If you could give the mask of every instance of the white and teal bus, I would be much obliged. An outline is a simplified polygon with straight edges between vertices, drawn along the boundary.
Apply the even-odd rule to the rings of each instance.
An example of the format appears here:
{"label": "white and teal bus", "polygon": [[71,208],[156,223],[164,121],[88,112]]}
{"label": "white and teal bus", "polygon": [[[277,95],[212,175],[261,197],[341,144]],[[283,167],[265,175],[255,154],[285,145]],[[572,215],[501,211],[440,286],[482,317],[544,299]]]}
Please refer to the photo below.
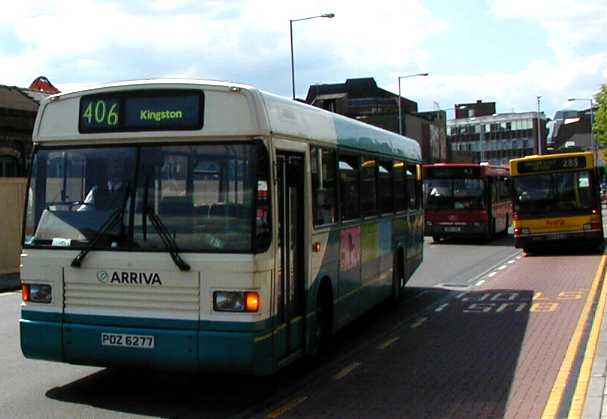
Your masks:
{"label": "white and teal bus", "polygon": [[21,347],[25,357],[86,365],[142,367],[226,372],[265,375],[305,355],[319,352],[332,334],[384,299],[397,298],[422,259],[421,157],[418,142],[341,116],[239,84],[180,80],[152,80],[114,84],[50,97],[41,103],[34,130],[35,145],[25,213],[21,276],[22,280]]}

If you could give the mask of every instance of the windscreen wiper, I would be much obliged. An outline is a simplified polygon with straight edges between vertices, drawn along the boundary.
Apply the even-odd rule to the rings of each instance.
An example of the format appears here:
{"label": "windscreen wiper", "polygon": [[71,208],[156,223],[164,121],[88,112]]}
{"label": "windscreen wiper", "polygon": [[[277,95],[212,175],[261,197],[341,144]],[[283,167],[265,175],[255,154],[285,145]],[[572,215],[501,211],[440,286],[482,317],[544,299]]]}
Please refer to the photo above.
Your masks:
{"label": "windscreen wiper", "polygon": [[109,231],[121,221],[123,217],[123,209],[117,207],[114,211],[106,221],[101,227],[93,239],[71,262],[71,266],[77,268],[81,267],[81,263],[84,258],[93,248],[97,243],[103,236],[103,235]]}
{"label": "windscreen wiper", "polygon": [[116,208],[100,228],[90,243],[72,260],[71,265],[72,267],[77,268],[81,267],[82,261],[104,235],[106,233],[116,226],[120,221],[121,223],[123,219],[127,201],[130,194],[130,189],[127,184],[124,200],[120,208]]}
{"label": "windscreen wiper", "polygon": [[191,267],[180,257],[177,245],[174,239],[170,234],[168,230],[157,214],[156,214],[150,206],[144,208],[144,218],[148,216],[166,248],[175,264],[181,271],[189,271]]}

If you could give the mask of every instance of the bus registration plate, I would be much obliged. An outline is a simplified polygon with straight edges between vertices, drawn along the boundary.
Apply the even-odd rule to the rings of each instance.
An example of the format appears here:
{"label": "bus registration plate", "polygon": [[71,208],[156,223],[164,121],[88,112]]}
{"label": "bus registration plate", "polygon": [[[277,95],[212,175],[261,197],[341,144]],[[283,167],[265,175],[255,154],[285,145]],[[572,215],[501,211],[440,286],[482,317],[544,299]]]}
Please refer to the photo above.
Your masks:
{"label": "bus registration plate", "polygon": [[444,230],[446,232],[459,232],[461,231],[461,227],[445,227]]}
{"label": "bus registration plate", "polygon": [[154,336],[142,335],[116,334],[112,333],[102,333],[101,338],[101,344],[104,346],[111,346],[128,347],[149,349],[153,349],[155,341]]}

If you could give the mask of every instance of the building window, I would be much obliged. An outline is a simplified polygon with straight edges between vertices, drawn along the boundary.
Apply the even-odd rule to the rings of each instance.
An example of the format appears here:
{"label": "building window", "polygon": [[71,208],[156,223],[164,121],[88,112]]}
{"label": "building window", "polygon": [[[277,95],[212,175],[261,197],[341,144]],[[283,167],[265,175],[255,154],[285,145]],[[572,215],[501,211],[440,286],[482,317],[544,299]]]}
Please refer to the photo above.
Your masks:
{"label": "building window", "polygon": [[17,177],[19,173],[19,166],[18,161],[15,157],[11,156],[0,156],[0,177]]}

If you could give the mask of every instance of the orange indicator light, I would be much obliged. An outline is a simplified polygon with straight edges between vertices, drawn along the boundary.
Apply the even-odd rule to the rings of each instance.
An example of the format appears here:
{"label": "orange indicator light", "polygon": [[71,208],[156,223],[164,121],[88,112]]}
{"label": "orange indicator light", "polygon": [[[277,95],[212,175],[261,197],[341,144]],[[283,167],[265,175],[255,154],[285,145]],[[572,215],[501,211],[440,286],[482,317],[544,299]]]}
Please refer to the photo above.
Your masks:
{"label": "orange indicator light", "polygon": [[22,301],[27,302],[31,301],[30,300],[30,288],[29,284],[22,284],[22,290],[21,288],[22,294]]}
{"label": "orange indicator light", "polygon": [[259,294],[256,292],[246,292],[245,295],[245,310],[248,312],[257,312],[259,309],[260,302],[259,298]]}
{"label": "orange indicator light", "polygon": [[321,246],[320,242],[315,242],[313,245],[313,252],[320,252],[321,248]]}

